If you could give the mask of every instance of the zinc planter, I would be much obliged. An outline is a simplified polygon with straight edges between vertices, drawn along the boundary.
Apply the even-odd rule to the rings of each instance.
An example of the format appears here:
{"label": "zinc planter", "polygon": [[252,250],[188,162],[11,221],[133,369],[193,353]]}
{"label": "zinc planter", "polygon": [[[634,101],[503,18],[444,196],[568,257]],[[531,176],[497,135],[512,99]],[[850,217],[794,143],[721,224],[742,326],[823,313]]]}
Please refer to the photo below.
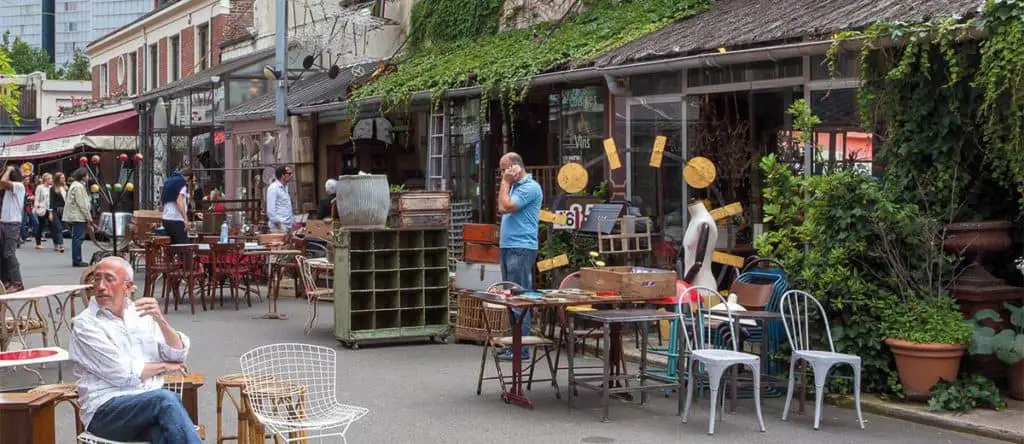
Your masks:
{"label": "zinc planter", "polygon": [[1024,400],[1024,359],[1009,367],[1007,374],[1007,383],[1009,390],[1009,396],[1014,399],[1019,400]]}
{"label": "zinc planter", "polygon": [[930,397],[930,388],[941,380],[954,381],[957,377],[961,359],[966,350],[966,346],[962,345],[934,343],[921,344],[890,338],[885,340],[895,358],[900,382],[909,397],[924,398]]}
{"label": "zinc planter", "polygon": [[345,228],[384,228],[387,222],[391,200],[387,175],[347,175],[338,177],[336,196],[337,215],[340,225]]}

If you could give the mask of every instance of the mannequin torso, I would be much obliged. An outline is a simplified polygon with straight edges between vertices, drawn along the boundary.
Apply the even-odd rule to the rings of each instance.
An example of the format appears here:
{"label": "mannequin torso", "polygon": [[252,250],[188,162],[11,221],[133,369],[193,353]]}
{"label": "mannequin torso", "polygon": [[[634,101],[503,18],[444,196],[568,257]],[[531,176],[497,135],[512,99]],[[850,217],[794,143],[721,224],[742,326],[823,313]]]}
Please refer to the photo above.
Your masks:
{"label": "mannequin torso", "polygon": [[[717,225],[714,219],[702,203],[696,203],[689,206],[690,221],[684,236],[683,245],[685,249],[684,260],[684,279],[692,285],[710,288],[716,288],[716,281],[711,269],[711,259],[717,240]],[[689,281],[686,277],[692,277]]]}

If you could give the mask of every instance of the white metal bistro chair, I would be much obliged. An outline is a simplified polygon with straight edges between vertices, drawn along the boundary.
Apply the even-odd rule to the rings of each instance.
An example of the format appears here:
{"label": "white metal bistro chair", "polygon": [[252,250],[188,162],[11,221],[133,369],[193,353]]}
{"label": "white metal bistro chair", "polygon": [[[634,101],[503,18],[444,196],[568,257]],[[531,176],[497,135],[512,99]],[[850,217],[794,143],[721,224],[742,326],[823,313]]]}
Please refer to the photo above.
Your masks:
{"label": "white metal bistro chair", "polygon": [[332,437],[346,443],[345,434],[351,425],[368,413],[368,409],[339,403],[336,392],[337,372],[337,355],[334,349],[316,345],[293,343],[283,343],[258,347],[247,352],[240,357],[240,363],[252,414],[275,438],[287,443],[314,440]]}
{"label": "white metal bistro chair", "polygon": [[[725,394],[724,390],[719,393],[722,379],[728,369],[736,365],[746,365],[753,373],[753,394],[760,431],[765,432],[765,428],[761,410],[760,393],[761,366],[759,356],[737,350],[737,337],[736,325],[728,308],[728,304],[724,304],[728,316],[726,321],[731,333],[731,350],[713,348],[712,342],[714,323],[704,302],[704,297],[710,295],[718,295],[718,291],[705,287],[695,286],[687,289],[679,299],[677,306],[677,312],[680,318],[679,324],[686,339],[686,346],[689,351],[687,394],[682,420],[686,424],[692,400],[695,382],[694,374],[699,370],[697,363],[703,364],[703,369],[708,375],[710,391],[710,416],[708,434],[714,435],[716,416],[723,403],[719,396]],[[696,295],[695,311],[683,306],[691,294]],[[687,313],[692,313],[691,319],[686,319]],[[687,328],[687,322],[691,323],[691,328]]]}
{"label": "white metal bistro chair", "polygon": [[[78,444],[149,444],[145,441],[135,442],[136,441],[128,442],[114,441],[98,437],[86,431],[78,435],[77,440]],[[169,378],[169,381],[165,379],[163,383],[163,389],[167,390],[175,394],[180,400],[183,394],[185,378]],[[198,432],[200,427],[196,426]]]}
{"label": "white metal bistro chair", "polygon": [[[781,420],[787,420],[794,391],[796,368],[798,362],[802,360],[810,365],[815,379],[815,412],[813,429],[819,429],[825,385],[829,371],[836,365],[845,364],[850,365],[854,372],[854,386],[855,406],[860,427],[865,429],[861,408],[860,390],[862,363],[861,357],[836,352],[825,310],[817,299],[805,292],[798,290],[791,290],[784,293],[779,304],[783,322],[792,351],[787,396]],[[824,325],[828,341],[829,351],[811,349],[810,331],[811,317],[815,315],[815,311]]]}

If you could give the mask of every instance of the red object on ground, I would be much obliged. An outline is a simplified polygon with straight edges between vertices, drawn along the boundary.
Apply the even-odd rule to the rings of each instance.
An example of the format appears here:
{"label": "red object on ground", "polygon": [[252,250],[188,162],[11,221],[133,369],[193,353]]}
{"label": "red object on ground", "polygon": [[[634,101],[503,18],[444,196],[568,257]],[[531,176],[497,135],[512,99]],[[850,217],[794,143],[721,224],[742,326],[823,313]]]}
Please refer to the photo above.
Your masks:
{"label": "red object on ground", "polygon": [[57,351],[53,350],[22,350],[18,351],[13,351],[0,353],[0,360],[25,360],[42,358],[52,356],[57,354]]}

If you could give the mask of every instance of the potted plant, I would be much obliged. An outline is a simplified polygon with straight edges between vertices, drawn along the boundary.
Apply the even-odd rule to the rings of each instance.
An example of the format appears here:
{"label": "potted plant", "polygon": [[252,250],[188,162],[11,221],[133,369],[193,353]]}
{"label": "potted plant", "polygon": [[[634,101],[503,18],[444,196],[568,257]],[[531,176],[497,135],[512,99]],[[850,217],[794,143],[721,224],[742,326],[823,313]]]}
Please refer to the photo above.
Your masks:
{"label": "potted plant", "polygon": [[956,380],[962,357],[973,336],[973,329],[963,322],[962,315],[951,297],[941,297],[930,300],[910,300],[900,307],[895,307],[886,318],[884,330],[885,341],[894,355],[899,379],[906,395],[913,398],[928,397],[932,386],[943,380],[952,382]]}
{"label": "potted plant", "polygon": [[1016,307],[1004,302],[1004,307],[1011,313],[1009,321],[1011,326],[998,332],[987,324],[999,324],[1004,321],[996,310],[986,309],[978,311],[970,324],[973,328],[974,335],[969,351],[973,355],[988,355],[993,354],[1003,363],[1009,366],[1009,370],[1007,374],[1007,382],[1010,397],[1019,400],[1024,400],[1024,307]]}

